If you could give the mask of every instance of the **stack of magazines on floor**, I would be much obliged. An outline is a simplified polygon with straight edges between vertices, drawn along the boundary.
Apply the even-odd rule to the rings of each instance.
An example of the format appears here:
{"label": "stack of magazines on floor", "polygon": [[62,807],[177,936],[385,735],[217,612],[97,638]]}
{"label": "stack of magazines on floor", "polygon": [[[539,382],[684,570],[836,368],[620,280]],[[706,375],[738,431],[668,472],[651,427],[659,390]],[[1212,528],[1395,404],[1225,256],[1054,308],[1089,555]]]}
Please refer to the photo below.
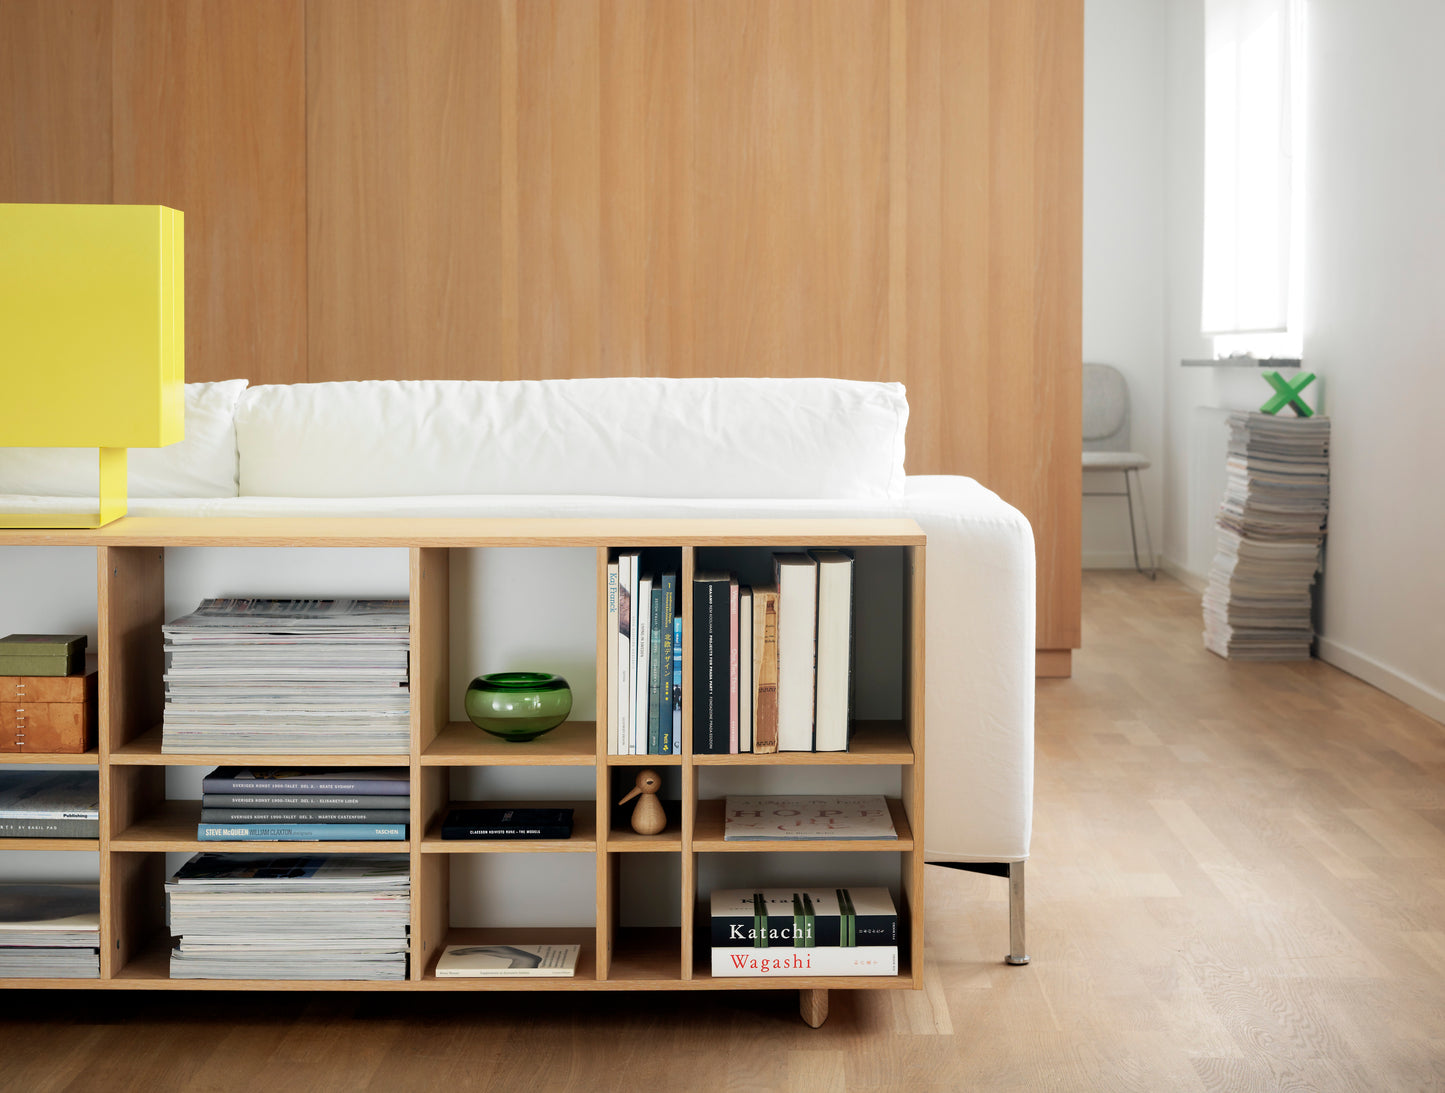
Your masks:
{"label": "stack of magazines on floor", "polygon": [[177,940],[169,961],[171,978],[208,979],[400,980],[406,978],[410,898],[408,858],[402,855],[277,855],[200,853],[183,865],[166,883],[169,928]]}
{"label": "stack of magazines on floor", "polygon": [[1218,548],[1203,601],[1205,647],[1231,659],[1308,659],[1313,635],[1311,587],[1319,566],[1329,499],[1328,449],[1330,425],[1328,419],[1279,417],[1258,412],[1230,414],[1226,488],[1218,516]]}
{"label": "stack of magazines on floor", "polygon": [[212,770],[202,781],[203,798],[197,837],[201,841],[376,841],[407,839],[410,803],[408,769],[391,767],[258,769],[225,767]]}
{"label": "stack of magazines on floor", "polygon": [[0,978],[99,978],[99,884],[0,883]]}
{"label": "stack of magazines on floor", "polygon": [[250,754],[405,754],[409,739],[408,657],[409,649],[409,612],[407,600],[207,599],[192,613],[164,625],[166,660],[162,752],[179,754],[210,751]]}

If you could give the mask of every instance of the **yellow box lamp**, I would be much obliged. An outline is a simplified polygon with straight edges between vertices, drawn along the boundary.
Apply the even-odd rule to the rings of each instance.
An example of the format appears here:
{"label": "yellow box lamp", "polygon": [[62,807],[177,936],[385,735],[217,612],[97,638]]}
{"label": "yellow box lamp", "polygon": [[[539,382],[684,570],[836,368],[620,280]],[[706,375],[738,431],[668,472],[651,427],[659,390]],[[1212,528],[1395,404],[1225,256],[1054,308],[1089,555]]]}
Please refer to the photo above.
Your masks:
{"label": "yellow box lamp", "polygon": [[126,448],[166,446],[184,439],[184,305],[183,213],[163,206],[0,204],[0,447],[95,447],[99,449],[99,513],[22,515],[0,514],[0,527],[99,527],[126,514]]}

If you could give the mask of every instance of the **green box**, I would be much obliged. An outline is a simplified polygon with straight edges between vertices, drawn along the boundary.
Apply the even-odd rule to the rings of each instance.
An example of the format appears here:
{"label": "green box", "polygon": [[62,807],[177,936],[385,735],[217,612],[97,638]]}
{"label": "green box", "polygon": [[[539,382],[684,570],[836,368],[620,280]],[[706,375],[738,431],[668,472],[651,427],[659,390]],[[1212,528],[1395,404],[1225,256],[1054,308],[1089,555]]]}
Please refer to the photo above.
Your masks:
{"label": "green box", "polygon": [[12,634],[0,639],[0,676],[65,676],[82,673],[85,668],[86,635],[24,634]]}

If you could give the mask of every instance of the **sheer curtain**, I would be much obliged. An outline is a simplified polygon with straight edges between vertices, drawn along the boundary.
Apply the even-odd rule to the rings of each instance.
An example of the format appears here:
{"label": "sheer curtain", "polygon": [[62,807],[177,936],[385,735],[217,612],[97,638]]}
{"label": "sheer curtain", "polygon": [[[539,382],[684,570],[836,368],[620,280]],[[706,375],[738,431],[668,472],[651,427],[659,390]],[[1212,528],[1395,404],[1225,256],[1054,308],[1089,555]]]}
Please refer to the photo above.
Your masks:
{"label": "sheer curtain", "polygon": [[1291,263],[1298,255],[1299,204],[1295,187],[1301,52],[1298,47],[1303,27],[1303,0],[1206,0],[1204,248],[1202,332],[1223,335],[1287,331],[1298,304],[1298,292],[1291,293]]}

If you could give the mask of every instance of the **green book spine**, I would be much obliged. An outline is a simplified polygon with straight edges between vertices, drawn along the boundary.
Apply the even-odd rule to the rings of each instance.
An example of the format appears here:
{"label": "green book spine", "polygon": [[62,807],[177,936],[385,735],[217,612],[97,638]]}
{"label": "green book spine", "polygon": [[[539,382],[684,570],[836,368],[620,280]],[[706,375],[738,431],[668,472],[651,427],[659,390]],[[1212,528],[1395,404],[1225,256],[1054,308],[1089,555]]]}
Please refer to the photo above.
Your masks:
{"label": "green book spine", "polygon": [[765,898],[761,893],[754,893],[754,947],[769,947],[768,932],[768,919]]}

